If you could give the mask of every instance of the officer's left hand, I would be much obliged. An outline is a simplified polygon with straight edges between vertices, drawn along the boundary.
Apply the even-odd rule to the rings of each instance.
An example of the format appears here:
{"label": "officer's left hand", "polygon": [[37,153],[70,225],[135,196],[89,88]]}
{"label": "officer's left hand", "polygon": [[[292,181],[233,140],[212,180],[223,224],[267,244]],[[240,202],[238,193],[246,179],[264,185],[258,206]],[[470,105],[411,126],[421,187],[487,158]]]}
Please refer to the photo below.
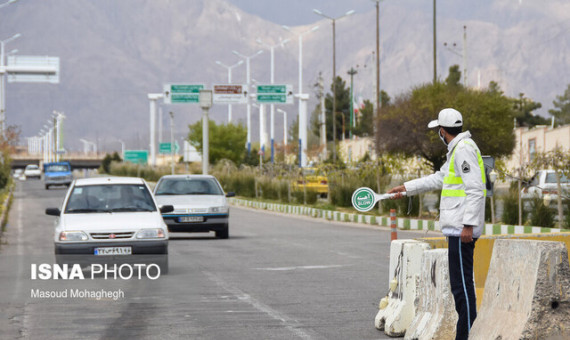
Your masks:
{"label": "officer's left hand", "polygon": [[469,243],[473,241],[473,228],[472,226],[464,225],[460,236],[463,243]]}

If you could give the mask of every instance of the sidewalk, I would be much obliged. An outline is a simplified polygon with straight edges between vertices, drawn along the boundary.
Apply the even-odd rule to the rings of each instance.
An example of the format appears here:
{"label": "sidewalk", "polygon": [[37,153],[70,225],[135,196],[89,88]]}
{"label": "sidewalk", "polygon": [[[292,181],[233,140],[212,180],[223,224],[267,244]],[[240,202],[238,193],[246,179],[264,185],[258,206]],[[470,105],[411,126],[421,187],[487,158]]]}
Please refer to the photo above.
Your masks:
{"label": "sidewalk", "polygon": [[[295,215],[302,215],[331,221],[359,223],[389,227],[391,219],[387,216],[378,216],[353,213],[347,213],[294,205],[271,203],[261,202],[238,198],[228,198],[230,204],[238,206],[243,206],[257,209],[266,210]],[[486,224],[482,235],[502,235],[552,233],[570,232],[570,229],[549,228],[526,226],[521,226],[494,224]],[[397,217],[397,225],[400,230],[423,230],[440,231],[439,221]]]}

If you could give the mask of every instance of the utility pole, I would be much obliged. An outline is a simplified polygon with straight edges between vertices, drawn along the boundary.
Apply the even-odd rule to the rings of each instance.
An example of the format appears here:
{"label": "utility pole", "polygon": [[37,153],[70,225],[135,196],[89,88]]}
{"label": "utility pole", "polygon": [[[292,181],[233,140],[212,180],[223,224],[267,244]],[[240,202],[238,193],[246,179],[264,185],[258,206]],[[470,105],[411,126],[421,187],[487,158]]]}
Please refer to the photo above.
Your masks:
{"label": "utility pole", "polygon": [[339,17],[333,18],[322,13],[321,11],[314,9],[313,11],[318,15],[322,16],[332,21],[333,49],[333,81],[332,85],[333,89],[333,108],[332,112],[333,124],[333,161],[336,163],[336,110],[336,30],[335,32],[336,24],[336,20],[352,15],[356,11],[352,10],[347,12],[343,15]]}
{"label": "utility pole", "polygon": [[321,145],[323,149],[322,154],[322,159],[326,161],[327,155],[327,150],[326,127],[326,118],[325,113],[326,115],[325,103],[324,84],[324,80],[321,73],[319,73],[319,77],[318,86],[319,90],[320,108],[321,112],[320,117],[320,135]]}
{"label": "utility pole", "polygon": [[437,75],[436,54],[436,0],[433,0],[433,84],[435,84],[437,80]]}
{"label": "utility pole", "polygon": [[174,114],[171,110],[169,113],[170,117],[170,135],[171,155],[171,174],[173,174],[173,176],[175,172],[175,168],[174,143]]}
{"label": "utility pole", "polygon": [[354,104],[353,84],[353,78],[356,73],[357,75],[357,71],[352,67],[351,68],[347,73],[351,76],[350,97],[350,121],[349,128],[350,126],[349,133],[349,139],[352,139],[352,131],[355,125],[354,120],[354,107],[353,102]]}

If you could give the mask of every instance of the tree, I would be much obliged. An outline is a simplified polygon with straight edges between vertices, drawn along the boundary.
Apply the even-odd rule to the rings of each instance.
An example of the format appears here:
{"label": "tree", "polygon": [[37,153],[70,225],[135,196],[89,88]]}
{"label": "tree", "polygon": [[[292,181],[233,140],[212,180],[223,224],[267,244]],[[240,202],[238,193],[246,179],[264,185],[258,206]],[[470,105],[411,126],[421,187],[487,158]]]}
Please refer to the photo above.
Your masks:
{"label": "tree", "polygon": [[[247,129],[242,125],[236,125],[231,123],[218,125],[210,119],[209,124],[209,159],[212,165],[222,159],[228,159],[237,164],[241,162],[246,152],[245,146],[247,137]],[[188,140],[200,153],[203,150],[202,139],[202,119],[189,126]]]}
{"label": "tree", "polygon": [[121,158],[117,152],[114,152],[112,155],[108,154],[103,158],[100,170],[104,173],[110,174],[111,172],[111,164],[113,161],[116,162],[122,162]]}
{"label": "tree", "polygon": [[460,82],[461,80],[461,72],[458,65],[452,65],[449,70],[449,74],[445,81],[446,85],[451,88],[456,88],[456,89],[462,86]]}
{"label": "tree", "polygon": [[353,130],[353,134],[357,136],[363,137],[368,136],[373,136],[374,128],[373,130],[374,122],[374,111],[373,104],[368,100],[364,100],[364,108],[360,110],[360,114],[357,118],[357,123]]}
{"label": "tree", "polygon": [[[342,139],[343,127],[344,122],[344,129],[345,137],[348,137],[349,132],[350,112],[350,89],[346,86],[346,82],[341,77],[337,76],[335,80],[336,86],[336,133],[337,139]],[[333,98],[332,91],[333,87],[331,84],[331,93],[327,93],[325,97],[326,134],[327,136],[327,141],[333,141],[333,117],[332,113],[333,103]],[[312,119],[312,129],[317,136],[320,136],[320,131],[318,131],[318,120]],[[318,107],[315,111],[320,110]],[[317,125],[317,129],[315,129],[315,125]]]}
{"label": "tree", "polygon": [[376,143],[378,150],[386,152],[420,156],[427,160],[437,171],[445,161],[447,149],[440,140],[435,129],[428,130],[427,125],[430,121],[436,118],[440,110],[447,107],[453,107],[462,113],[464,121],[464,131],[469,130],[480,149],[482,154],[497,157],[510,155],[515,145],[515,138],[512,127],[512,123],[515,113],[510,99],[501,94],[496,88],[481,91],[467,88],[452,88],[446,84],[440,82],[436,82],[417,87],[399,97],[389,106],[381,108],[380,119],[377,126],[378,136]]}
{"label": "tree", "polygon": [[566,124],[570,124],[570,83],[562,96],[556,96],[556,98],[553,102],[553,104],[556,109],[549,110],[549,113],[556,119],[556,123],[562,125]]}
{"label": "tree", "polygon": [[522,126],[533,127],[537,125],[545,125],[549,123],[548,120],[543,117],[536,115],[532,114],[532,112],[542,107],[541,103],[532,101],[532,99],[524,97],[524,93],[520,93],[518,98],[511,98],[516,115],[517,126]]}

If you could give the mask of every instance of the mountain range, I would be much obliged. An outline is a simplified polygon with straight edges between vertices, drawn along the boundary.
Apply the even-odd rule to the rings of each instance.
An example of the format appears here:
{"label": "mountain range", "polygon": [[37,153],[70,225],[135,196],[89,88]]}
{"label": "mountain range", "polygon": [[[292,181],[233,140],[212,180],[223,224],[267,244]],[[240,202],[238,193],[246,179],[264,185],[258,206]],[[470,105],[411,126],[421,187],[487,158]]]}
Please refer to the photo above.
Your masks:
{"label": "mountain range", "polygon": [[[275,82],[298,86],[298,34],[319,25],[319,30],[303,36],[303,91],[310,93],[309,112],[317,103],[313,86],[321,72],[325,80],[325,89],[329,90],[332,73],[332,28],[330,21],[316,15],[313,24],[291,27],[295,34],[286,31],[278,24],[242,10],[226,0],[23,0],[0,10],[0,41],[20,32],[22,36],[6,45],[6,52],[17,47],[19,55],[46,55],[60,57],[60,84],[9,83],[7,87],[7,124],[21,126],[23,144],[26,137],[36,136],[55,110],[65,112],[65,147],[69,150],[82,150],[81,138],[96,142],[101,150],[121,150],[119,140],[125,141],[127,149],[144,149],[148,143],[149,111],[148,93],[161,92],[165,83],[204,83],[207,87],[219,83],[227,83],[227,70],[214,63],[234,64],[240,59],[230,51],[251,55],[263,47],[256,42],[257,37],[271,46],[290,38],[284,47],[275,48]],[[437,67],[439,79],[445,79],[449,67],[454,64],[463,65],[463,37],[465,25],[468,85],[486,87],[491,80],[497,81],[505,94],[515,97],[520,93],[544,105],[539,113],[546,116],[556,95],[562,94],[570,80],[570,2],[559,0],[544,2],[540,1],[487,0],[476,3],[440,1],[437,14]],[[381,2],[381,88],[394,97],[433,79],[433,20],[431,6],[411,0]],[[354,78],[355,95],[372,100],[374,91],[375,11],[372,2],[369,11],[359,12],[336,22],[336,73],[349,83],[348,71],[352,66],[359,72]],[[175,134],[180,139],[188,133],[187,125],[202,118],[198,105],[162,105],[164,130],[168,127],[168,111],[175,112]],[[268,50],[251,60],[251,77],[260,83],[270,83],[270,59]],[[215,105],[210,116],[218,122],[227,122],[226,105]],[[233,83],[245,83],[245,65],[233,69]],[[245,106],[233,105],[234,120],[245,123]],[[253,140],[258,140],[258,115],[254,108],[252,132]],[[297,105],[280,105],[282,109],[289,112],[289,122],[294,121]],[[276,141],[282,140],[281,115],[276,118]],[[332,16],[343,15],[338,4],[330,9]]]}

